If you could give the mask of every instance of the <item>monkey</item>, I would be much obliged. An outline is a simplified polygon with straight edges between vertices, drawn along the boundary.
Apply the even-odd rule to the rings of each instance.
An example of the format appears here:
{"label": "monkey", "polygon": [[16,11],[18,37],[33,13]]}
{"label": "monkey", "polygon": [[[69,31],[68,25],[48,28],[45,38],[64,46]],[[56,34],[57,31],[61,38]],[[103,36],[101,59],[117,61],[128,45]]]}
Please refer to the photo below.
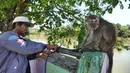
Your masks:
{"label": "monkey", "polygon": [[95,15],[90,15],[86,17],[85,18],[85,24],[87,28],[87,34],[85,39],[80,45],[81,51],[82,51],[84,52],[89,50],[94,51],[106,52],[108,56],[109,60],[109,65],[107,73],[111,73],[112,72],[113,60],[113,53],[114,55],[113,50],[113,48],[116,43],[116,27],[111,23],[107,21],[102,18],[99,17]]}

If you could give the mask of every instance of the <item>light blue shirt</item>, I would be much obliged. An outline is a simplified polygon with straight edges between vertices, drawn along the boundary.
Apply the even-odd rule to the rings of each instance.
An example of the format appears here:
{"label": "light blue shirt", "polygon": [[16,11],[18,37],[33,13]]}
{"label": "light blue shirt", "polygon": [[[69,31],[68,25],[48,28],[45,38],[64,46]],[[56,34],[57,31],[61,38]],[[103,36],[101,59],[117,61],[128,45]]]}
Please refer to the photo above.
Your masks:
{"label": "light blue shirt", "polygon": [[26,73],[26,69],[28,64],[27,56],[30,54],[36,53],[44,50],[45,49],[45,45],[43,43],[31,41],[25,41],[18,36],[15,32],[9,31],[8,32],[4,32],[1,36],[0,34],[0,73]]}

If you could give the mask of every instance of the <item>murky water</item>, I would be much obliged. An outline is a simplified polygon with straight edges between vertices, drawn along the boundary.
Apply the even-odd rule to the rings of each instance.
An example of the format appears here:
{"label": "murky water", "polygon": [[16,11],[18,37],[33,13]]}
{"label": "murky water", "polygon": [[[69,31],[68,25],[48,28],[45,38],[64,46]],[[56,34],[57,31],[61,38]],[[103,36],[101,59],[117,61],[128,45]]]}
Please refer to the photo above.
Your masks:
{"label": "murky water", "polygon": [[114,51],[114,60],[113,69],[113,73],[130,73],[130,49],[129,51],[125,50],[121,50],[123,51],[118,52],[120,51]]}

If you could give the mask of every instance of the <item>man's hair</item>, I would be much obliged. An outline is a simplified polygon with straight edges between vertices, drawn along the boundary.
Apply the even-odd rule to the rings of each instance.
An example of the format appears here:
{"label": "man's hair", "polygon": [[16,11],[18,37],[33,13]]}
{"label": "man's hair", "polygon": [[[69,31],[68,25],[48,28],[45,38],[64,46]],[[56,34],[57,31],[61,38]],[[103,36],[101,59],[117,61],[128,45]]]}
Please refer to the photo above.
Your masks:
{"label": "man's hair", "polygon": [[12,29],[14,29],[16,26],[16,24],[20,26],[25,22],[15,22],[17,23],[13,23]]}

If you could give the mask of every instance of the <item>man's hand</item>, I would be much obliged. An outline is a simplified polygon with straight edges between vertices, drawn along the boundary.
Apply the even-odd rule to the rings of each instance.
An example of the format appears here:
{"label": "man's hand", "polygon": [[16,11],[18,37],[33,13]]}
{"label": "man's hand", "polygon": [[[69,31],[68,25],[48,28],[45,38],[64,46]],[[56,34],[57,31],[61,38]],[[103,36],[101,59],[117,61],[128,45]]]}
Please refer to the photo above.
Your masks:
{"label": "man's hand", "polygon": [[36,53],[38,54],[35,56],[39,57],[42,57],[51,56],[55,53],[53,52],[49,49],[46,48],[46,50],[45,48],[43,52]]}
{"label": "man's hand", "polygon": [[41,53],[37,53],[36,57],[45,57],[53,55],[51,54],[53,53],[45,52],[39,52]]}
{"label": "man's hand", "polygon": [[47,50],[48,48],[53,54],[55,52],[58,46],[52,45],[45,45],[47,46]]}
{"label": "man's hand", "polygon": [[58,46],[46,44],[46,49],[42,50],[44,51],[42,52],[37,53],[37,57],[41,57],[52,56],[55,52]]}

